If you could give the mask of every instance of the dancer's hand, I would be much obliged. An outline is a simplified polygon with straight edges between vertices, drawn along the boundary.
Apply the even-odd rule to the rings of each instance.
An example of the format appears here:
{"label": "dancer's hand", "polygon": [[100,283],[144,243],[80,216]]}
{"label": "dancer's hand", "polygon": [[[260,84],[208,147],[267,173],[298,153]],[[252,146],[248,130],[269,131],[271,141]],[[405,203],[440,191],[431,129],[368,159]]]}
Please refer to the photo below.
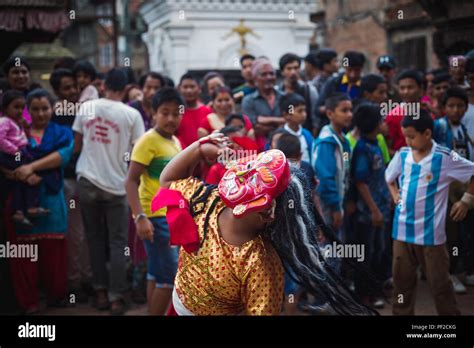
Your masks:
{"label": "dancer's hand", "polygon": [[221,148],[228,146],[229,146],[230,142],[228,137],[218,131],[214,131],[214,132],[198,140],[201,144],[210,143],[215,145]]}
{"label": "dancer's hand", "polygon": [[200,150],[202,155],[206,158],[213,161],[219,156],[228,151],[231,151],[230,147],[231,143],[228,137],[224,136],[223,133],[215,132],[199,140],[200,144]]}
{"label": "dancer's hand", "polygon": [[143,217],[136,222],[136,227],[137,235],[143,240],[148,240],[151,242],[153,242],[154,227],[150,220],[146,217]]}

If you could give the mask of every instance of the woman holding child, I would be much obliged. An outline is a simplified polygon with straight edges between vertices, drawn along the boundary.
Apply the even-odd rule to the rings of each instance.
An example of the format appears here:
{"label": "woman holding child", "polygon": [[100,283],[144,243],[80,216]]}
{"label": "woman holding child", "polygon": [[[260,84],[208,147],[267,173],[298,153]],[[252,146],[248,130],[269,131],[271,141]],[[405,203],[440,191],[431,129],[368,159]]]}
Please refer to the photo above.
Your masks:
{"label": "woman holding child", "polygon": [[[12,171],[3,170],[9,180],[27,182],[31,185],[38,185],[40,206],[51,213],[31,219],[33,226],[28,228],[22,227],[15,228],[10,218],[12,215],[7,204],[6,218],[9,242],[36,244],[38,252],[37,260],[29,259],[12,259],[10,264],[13,284],[19,306],[28,314],[39,312],[39,279],[44,284],[49,306],[64,306],[67,294],[67,252],[65,236],[67,228],[67,209],[63,189],[63,169],[71,158],[73,151],[73,138],[71,130],[50,121],[53,111],[51,95],[45,90],[38,89],[31,91],[27,98],[27,106],[32,119],[28,137],[28,141],[31,151],[35,153],[35,160]],[[30,180],[33,175],[37,180]]]}

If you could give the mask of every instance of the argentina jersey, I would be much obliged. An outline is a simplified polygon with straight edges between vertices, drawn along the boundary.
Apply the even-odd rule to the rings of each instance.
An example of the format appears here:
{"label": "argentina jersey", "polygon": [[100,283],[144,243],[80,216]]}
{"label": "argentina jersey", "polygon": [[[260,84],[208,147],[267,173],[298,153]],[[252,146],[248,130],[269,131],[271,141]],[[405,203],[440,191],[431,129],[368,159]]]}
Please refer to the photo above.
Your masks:
{"label": "argentina jersey", "polygon": [[403,147],[397,152],[387,168],[385,175],[387,183],[392,183],[397,180],[400,188],[400,202],[396,205],[393,226],[392,236],[394,240],[421,245],[439,245],[446,242],[445,224],[447,208],[449,184],[455,180],[466,184],[474,174],[474,163],[463,158],[447,148],[439,145],[432,141],[433,145],[430,153],[416,164],[410,147]]}

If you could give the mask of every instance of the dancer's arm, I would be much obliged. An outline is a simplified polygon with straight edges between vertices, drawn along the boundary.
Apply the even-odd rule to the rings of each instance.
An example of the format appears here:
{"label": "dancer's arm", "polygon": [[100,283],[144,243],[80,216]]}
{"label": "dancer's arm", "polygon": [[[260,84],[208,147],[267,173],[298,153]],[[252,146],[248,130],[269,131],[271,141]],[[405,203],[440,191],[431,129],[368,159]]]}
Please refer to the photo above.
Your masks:
{"label": "dancer's arm", "polygon": [[[206,137],[200,139],[189,146],[170,161],[163,170],[160,177],[160,187],[169,188],[172,182],[192,176],[194,169],[201,159],[206,158],[215,161],[219,154],[226,149],[228,138],[219,133],[214,133]],[[201,143],[208,139],[212,142]]]}

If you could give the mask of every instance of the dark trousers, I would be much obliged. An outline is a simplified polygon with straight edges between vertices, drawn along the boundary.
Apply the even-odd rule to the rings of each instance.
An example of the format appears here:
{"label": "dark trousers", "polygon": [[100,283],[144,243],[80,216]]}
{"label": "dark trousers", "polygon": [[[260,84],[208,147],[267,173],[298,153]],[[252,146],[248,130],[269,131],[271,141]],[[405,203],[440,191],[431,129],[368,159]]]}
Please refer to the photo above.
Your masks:
{"label": "dark trousers", "polygon": [[[374,276],[378,282],[382,282],[384,277],[383,261],[384,241],[384,230],[381,228],[375,228],[370,224],[365,223],[358,221],[355,225],[355,239],[357,244],[364,245],[364,258],[362,263],[370,272]],[[368,279],[360,271],[356,271],[354,277],[354,282],[357,294],[361,297],[373,297],[381,295],[380,293],[374,285],[369,283]]]}
{"label": "dark trousers", "polygon": [[[12,208],[14,212],[19,211],[25,212],[30,208],[37,207],[39,204],[39,186],[31,186],[25,183],[17,181],[8,181],[12,189],[13,198],[12,203]],[[4,167],[10,170],[13,170],[23,165],[30,163],[32,159],[26,148],[23,148],[18,155],[11,155],[3,153],[0,153],[0,166]]]}
{"label": "dark trousers", "polygon": [[[78,185],[78,190],[84,227],[88,241],[92,271],[92,277],[93,287],[97,290],[104,289],[108,289],[109,300],[114,301],[123,298],[123,294],[126,290],[127,286],[126,279],[126,264],[127,258],[125,250],[128,245],[128,206],[125,194],[122,196],[115,195],[105,191],[96,186],[85,178],[80,178]],[[110,252],[110,272],[108,272],[106,267],[107,259],[107,247]]]}
{"label": "dark trousers", "polygon": [[474,271],[474,235],[472,232],[474,228],[474,210],[469,210],[464,220],[457,222],[453,221],[449,214],[453,205],[449,202],[446,220],[447,247],[450,261],[450,269],[449,267],[450,274],[456,274],[465,271],[472,274]]}
{"label": "dark trousers", "polygon": [[13,197],[12,204],[12,208],[14,212],[21,211],[25,213],[28,209],[39,206],[39,186],[31,186],[27,184],[22,182],[14,181],[12,184]]}

